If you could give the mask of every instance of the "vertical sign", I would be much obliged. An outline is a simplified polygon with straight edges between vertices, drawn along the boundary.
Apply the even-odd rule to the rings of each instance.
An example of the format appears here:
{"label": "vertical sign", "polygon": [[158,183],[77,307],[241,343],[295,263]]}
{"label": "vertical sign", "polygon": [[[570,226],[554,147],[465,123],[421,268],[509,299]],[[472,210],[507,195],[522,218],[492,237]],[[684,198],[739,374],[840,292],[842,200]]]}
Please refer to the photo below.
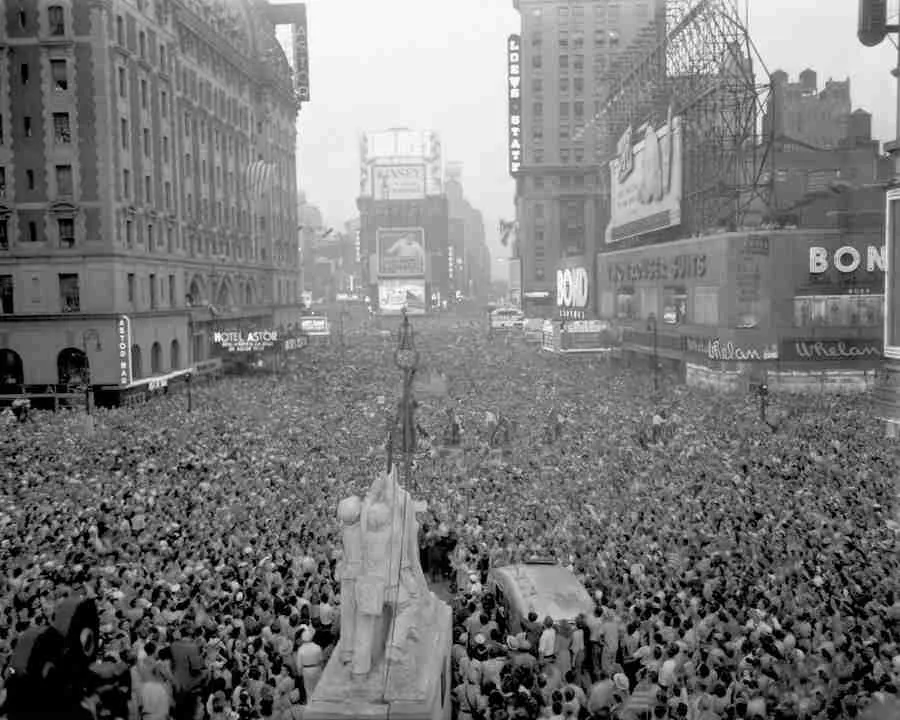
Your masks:
{"label": "vertical sign", "polygon": [[294,86],[298,99],[302,102],[308,102],[310,98],[309,73],[308,32],[306,5],[302,3],[298,9],[298,17],[296,22],[292,24],[294,64]]}
{"label": "vertical sign", "polygon": [[521,39],[519,35],[514,34],[509,36],[507,48],[508,60],[508,92],[509,114],[509,137],[508,141],[509,157],[509,171],[511,176],[516,177],[520,171],[522,156],[521,123]]}
{"label": "vertical sign", "polygon": [[133,375],[131,361],[132,331],[130,318],[126,315],[120,315],[117,324],[117,345],[119,376],[119,384],[123,386],[127,386],[131,384],[133,380]]}

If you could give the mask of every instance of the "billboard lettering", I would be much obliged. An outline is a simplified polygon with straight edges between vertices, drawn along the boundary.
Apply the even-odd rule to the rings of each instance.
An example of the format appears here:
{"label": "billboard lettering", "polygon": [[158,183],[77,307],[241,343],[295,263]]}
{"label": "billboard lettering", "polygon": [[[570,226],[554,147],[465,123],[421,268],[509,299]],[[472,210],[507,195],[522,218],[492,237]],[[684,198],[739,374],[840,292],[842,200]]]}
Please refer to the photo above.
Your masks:
{"label": "billboard lettering", "polygon": [[521,118],[521,39],[519,35],[514,34],[509,36],[507,46],[508,68],[508,106],[509,120],[508,135],[509,169],[510,175],[514,177],[518,175],[521,169],[522,153]]}
{"label": "billboard lettering", "polygon": [[838,361],[858,359],[880,359],[882,355],[882,341],[875,339],[795,339],[782,342],[782,359],[788,361]]}
{"label": "billboard lettering", "polygon": [[376,233],[378,272],[379,277],[402,276],[425,276],[425,237],[424,228],[418,227],[411,228],[377,228]]}
{"label": "billboard lettering", "polygon": [[661,257],[649,258],[630,263],[611,263],[608,267],[608,278],[611,283],[616,283],[643,281],[691,279],[703,278],[707,271],[707,256],[703,254],[683,254],[668,258]]}
{"label": "billboard lettering", "polygon": [[278,341],[278,332],[274,330],[251,331],[246,334],[239,330],[237,331],[213,331],[213,343],[230,352],[258,352],[273,348]]}
{"label": "billboard lettering", "polygon": [[[831,266],[841,273],[852,273],[863,266],[863,254],[853,246],[842,246],[832,253],[826,248],[818,246],[811,246],[809,250],[809,274],[821,274],[827,272]],[[866,249],[865,262],[865,270],[870,273],[885,271],[885,247],[868,245]]]}
{"label": "billboard lettering", "polygon": [[587,270],[581,267],[561,269],[557,271],[557,306],[564,308],[584,309],[587,305],[589,290],[589,276]]}
{"label": "billboard lettering", "polygon": [[637,144],[632,145],[632,129],[628,128],[617,143],[617,158],[610,161],[611,194],[610,221],[607,226],[605,242],[610,244],[665,228],[679,225],[681,221],[682,175],[682,125],[680,117],[673,117],[670,106],[667,122],[657,129],[648,123],[636,132],[641,138]]}
{"label": "billboard lettering", "polygon": [[415,200],[424,198],[426,194],[426,165],[377,165],[373,166],[373,195],[375,200]]}
{"label": "billboard lettering", "polygon": [[125,386],[130,385],[133,381],[133,373],[131,361],[132,331],[130,317],[126,315],[120,315],[117,324],[117,347],[119,374],[119,384]]}

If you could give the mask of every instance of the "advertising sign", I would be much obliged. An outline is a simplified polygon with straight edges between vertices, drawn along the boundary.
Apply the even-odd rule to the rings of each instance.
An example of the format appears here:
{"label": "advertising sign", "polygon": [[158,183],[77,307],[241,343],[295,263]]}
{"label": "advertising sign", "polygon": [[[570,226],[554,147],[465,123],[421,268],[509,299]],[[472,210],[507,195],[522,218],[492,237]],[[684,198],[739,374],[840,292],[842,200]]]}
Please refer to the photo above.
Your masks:
{"label": "advertising sign", "polygon": [[425,283],[424,279],[380,279],[378,284],[379,292],[379,303],[380,311],[385,314],[400,314],[405,307],[409,315],[420,315],[426,313],[427,305],[425,289]]}
{"label": "advertising sign", "polygon": [[294,86],[297,97],[301,102],[308,102],[310,98],[309,67],[308,38],[308,32],[306,10],[305,4],[301,4],[298,10],[300,20],[292,25],[294,68]]}
{"label": "advertising sign", "polygon": [[508,67],[508,136],[509,170],[510,175],[514,177],[518,175],[520,171],[522,158],[521,109],[521,39],[519,35],[513,34],[508,37],[507,47]]}
{"label": "advertising sign", "polygon": [[852,246],[841,246],[833,254],[826,248],[812,245],[809,250],[809,274],[820,274],[828,272],[831,267],[839,273],[850,274],[864,268],[867,273],[884,272],[885,268],[885,246],[867,246],[864,253]]}
{"label": "advertising sign", "polygon": [[753,345],[720,340],[719,338],[700,338],[687,336],[683,338],[684,350],[688,354],[705,356],[708,360],[723,361],[736,361],[745,362],[775,360],[779,359],[778,347],[774,344],[766,345]]}
{"label": "advertising sign", "polygon": [[882,355],[882,343],[880,339],[865,339],[853,338],[851,339],[791,339],[783,341],[781,350],[782,360],[789,361],[832,361],[863,360],[867,359],[876,360],[880,359]]}
{"label": "advertising sign", "polygon": [[245,333],[239,329],[234,331],[214,331],[213,336],[213,343],[228,352],[237,353],[258,352],[270,349],[278,342],[278,332],[274,330],[253,331]]}
{"label": "advertising sign", "polygon": [[620,284],[627,282],[698,279],[706,276],[708,264],[706,254],[681,254],[669,257],[652,257],[644,258],[638,261],[621,263],[610,262],[607,267],[608,280],[612,284]]}
{"label": "advertising sign", "polygon": [[425,165],[381,165],[375,164],[372,169],[373,175],[372,187],[374,200],[413,200],[425,198],[426,193],[426,170]]}
{"label": "advertising sign", "polygon": [[561,318],[582,319],[589,300],[589,274],[584,267],[557,269],[557,289],[556,296]]}
{"label": "advertising sign", "polygon": [[407,228],[376,228],[376,240],[378,255],[378,277],[403,276],[425,276],[425,240],[424,227],[409,227]]}
{"label": "advertising sign", "polygon": [[301,332],[305,335],[312,336],[326,336],[330,335],[330,329],[329,322],[327,317],[302,317],[300,321]]}
{"label": "advertising sign", "polygon": [[117,324],[117,347],[119,371],[119,385],[128,386],[133,382],[133,371],[131,361],[132,331],[130,317],[126,315],[120,315]]}
{"label": "advertising sign", "polygon": [[637,133],[643,136],[637,144],[632,145],[632,129],[628,129],[618,141],[618,157],[610,161],[611,189],[611,217],[607,227],[605,242],[610,244],[668,227],[678,226],[681,222],[682,178],[682,125],[680,117],[673,117],[670,106],[667,122],[657,129],[648,123]]}

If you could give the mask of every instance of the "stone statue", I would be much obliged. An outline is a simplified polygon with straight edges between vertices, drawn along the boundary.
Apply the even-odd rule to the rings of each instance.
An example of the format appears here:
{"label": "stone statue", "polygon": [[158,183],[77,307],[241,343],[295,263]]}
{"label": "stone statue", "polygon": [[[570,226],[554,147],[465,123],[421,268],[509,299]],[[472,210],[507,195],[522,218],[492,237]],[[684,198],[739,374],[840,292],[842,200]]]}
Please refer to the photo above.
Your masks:
{"label": "stone statue", "polygon": [[[340,653],[345,662],[350,664],[351,675],[356,678],[366,677],[383,653],[389,662],[401,661],[407,656],[410,642],[418,637],[418,617],[432,599],[420,562],[417,539],[416,504],[398,482],[397,471],[379,473],[360,506],[358,498],[347,498],[338,508],[344,531],[344,562],[342,566],[342,632]],[[359,531],[355,529],[356,507],[359,507]],[[359,561],[353,557],[358,552]]]}

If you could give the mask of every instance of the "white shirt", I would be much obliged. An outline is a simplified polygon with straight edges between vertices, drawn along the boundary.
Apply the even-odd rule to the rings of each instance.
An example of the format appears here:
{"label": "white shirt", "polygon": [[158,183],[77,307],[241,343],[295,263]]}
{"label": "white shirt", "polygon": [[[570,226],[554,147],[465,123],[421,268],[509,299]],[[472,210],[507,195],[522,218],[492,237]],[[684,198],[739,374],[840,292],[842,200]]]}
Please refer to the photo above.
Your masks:
{"label": "white shirt", "polygon": [[541,657],[556,656],[556,630],[551,627],[549,628],[545,628],[541,634],[539,641],[539,656]]}

